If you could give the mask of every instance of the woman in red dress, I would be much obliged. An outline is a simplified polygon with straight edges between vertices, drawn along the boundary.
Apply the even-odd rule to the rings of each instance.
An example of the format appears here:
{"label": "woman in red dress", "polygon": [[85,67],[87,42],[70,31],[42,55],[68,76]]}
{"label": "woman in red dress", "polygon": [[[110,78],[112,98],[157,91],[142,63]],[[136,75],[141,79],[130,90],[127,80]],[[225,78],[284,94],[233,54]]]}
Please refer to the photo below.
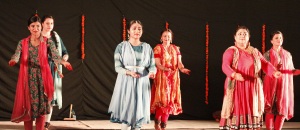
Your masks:
{"label": "woman in red dress", "polygon": [[170,29],[167,29],[162,32],[161,36],[161,40],[162,44],[158,44],[154,49],[155,64],[158,69],[152,86],[151,97],[151,113],[155,114],[155,130],[164,130],[169,116],[169,114],[176,115],[182,113],[181,99],[180,86],[180,82],[179,71],[189,75],[190,71],[189,69],[184,68],[181,58],[181,54],[178,47],[170,43],[172,42],[173,34]]}
{"label": "woman in red dress", "polygon": [[262,83],[260,78],[259,73],[261,69],[269,75],[271,76],[280,77],[281,73],[270,63],[266,60],[258,50],[250,45],[249,39],[250,37],[250,33],[248,28],[244,26],[239,26],[236,31],[234,35],[235,42],[235,46],[231,46],[224,52],[223,57],[222,69],[227,77],[225,81],[224,88],[224,95],[222,111],[221,112],[220,129],[260,129],[262,126],[262,119],[261,119],[264,109],[264,99]]}
{"label": "woman in red dress", "polygon": [[264,85],[265,107],[266,118],[265,120],[266,124],[266,128],[271,130],[271,129],[275,128],[275,130],[281,130],[285,119],[289,120],[293,117],[294,111],[294,94],[293,87],[294,89],[293,80],[293,75],[300,75],[300,70],[294,68],[292,57],[291,53],[286,50],[282,48],[283,38],[283,34],[279,31],[274,31],[270,36],[273,47],[265,53],[264,52],[264,57],[269,61],[281,71],[282,75],[281,77],[276,79],[270,76],[266,75],[264,78]]}

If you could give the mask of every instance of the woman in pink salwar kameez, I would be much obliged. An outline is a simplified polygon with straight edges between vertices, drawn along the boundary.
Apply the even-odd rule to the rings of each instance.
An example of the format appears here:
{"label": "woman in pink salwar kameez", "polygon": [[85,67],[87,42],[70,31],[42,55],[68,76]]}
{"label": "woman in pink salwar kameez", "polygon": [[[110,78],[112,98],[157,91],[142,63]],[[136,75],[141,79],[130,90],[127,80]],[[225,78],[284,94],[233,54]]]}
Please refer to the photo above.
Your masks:
{"label": "woman in pink salwar kameez", "polygon": [[294,68],[292,59],[292,55],[286,50],[282,48],[283,38],[283,34],[279,31],[274,31],[270,36],[271,42],[273,46],[270,50],[264,53],[264,57],[274,65],[282,74],[281,78],[276,79],[271,76],[266,75],[264,78],[264,88],[265,104],[265,108],[266,118],[265,116],[266,128],[269,130],[275,129],[276,130],[281,130],[285,119],[289,120],[293,117],[294,111],[294,97],[293,86],[294,88],[293,81],[293,75],[300,75],[300,70]]}
{"label": "woman in pink salwar kameez", "polygon": [[271,76],[280,77],[281,73],[270,63],[266,60],[258,50],[250,45],[249,39],[250,37],[250,33],[247,27],[243,26],[239,26],[236,31],[234,35],[235,42],[235,46],[231,46],[224,52],[223,57],[222,69],[227,77],[225,81],[224,88],[224,97],[222,110],[221,112],[220,129],[260,129],[262,126],[262,116],[264,108],[264,98],[263,91],[262,82],[259,75],[261,69],[267,74]]}

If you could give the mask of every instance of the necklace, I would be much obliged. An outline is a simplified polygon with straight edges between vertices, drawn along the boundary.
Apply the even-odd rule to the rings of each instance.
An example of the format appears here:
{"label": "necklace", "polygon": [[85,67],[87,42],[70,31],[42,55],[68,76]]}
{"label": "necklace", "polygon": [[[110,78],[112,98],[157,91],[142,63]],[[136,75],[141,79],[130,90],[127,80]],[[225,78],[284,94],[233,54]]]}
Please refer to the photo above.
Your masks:
{"label": "necklace", "polygon": [[31,36],[30,41],[33,46],[37,46],[41,43],[40,42],[39,38],[32,38]]}
{"label": "necklace", "polygon": [[168,50],[170,45],[164,45],[165,44],[162,45],[164,49],[165,50],[167,51]]}

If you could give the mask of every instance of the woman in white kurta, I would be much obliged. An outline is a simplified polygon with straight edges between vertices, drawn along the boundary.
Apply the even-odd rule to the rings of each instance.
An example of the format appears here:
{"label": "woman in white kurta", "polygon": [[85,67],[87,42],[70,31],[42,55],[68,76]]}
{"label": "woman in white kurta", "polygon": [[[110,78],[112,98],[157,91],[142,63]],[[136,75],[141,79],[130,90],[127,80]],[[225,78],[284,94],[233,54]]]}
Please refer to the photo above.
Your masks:
{"label": "woman in white kurta", "polygon": [[139,130],[143,124],[150,124],[150,93],[151,91],[149,78],[154,78],[156,71],[154,58],[152,49],[150,45],[144,42],[139,41],[142,34],[142,26],[141,22],[137,20],[134,20],[130,22],[128,29],[129,39],[130,40],[121,42],[116,48],[114,55],[115,65],[115,69],[118,74],[116,81],[114,90],[113,94],[108,111],[111,115],[110,122],[117,123],[122,123],[122,130],[127,130],[130,126],[132,130]]}

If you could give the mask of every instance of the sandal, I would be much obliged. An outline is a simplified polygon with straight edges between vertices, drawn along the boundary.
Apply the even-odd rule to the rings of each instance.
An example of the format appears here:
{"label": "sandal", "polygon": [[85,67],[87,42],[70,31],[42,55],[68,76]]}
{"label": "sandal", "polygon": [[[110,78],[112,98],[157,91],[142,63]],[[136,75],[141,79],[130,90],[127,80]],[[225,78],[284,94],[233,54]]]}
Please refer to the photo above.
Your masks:
{"label": "sandal", "polygon": [[44,125],[45,130],[49,130],[48,129],[50,126],[50,122],[45,122],[45,127]]}
{"label": "sandal", "polygon": [[161,125],[161,121],[155,118],[154,120],[155,124],[154,123],[155,130],[161,130],[160,125]]}
{"label": "sandal", "polygon": [[160,126],[161,124],[161,130],[165,130],[167,124],[165,123],[167,122],[161,122]]}

